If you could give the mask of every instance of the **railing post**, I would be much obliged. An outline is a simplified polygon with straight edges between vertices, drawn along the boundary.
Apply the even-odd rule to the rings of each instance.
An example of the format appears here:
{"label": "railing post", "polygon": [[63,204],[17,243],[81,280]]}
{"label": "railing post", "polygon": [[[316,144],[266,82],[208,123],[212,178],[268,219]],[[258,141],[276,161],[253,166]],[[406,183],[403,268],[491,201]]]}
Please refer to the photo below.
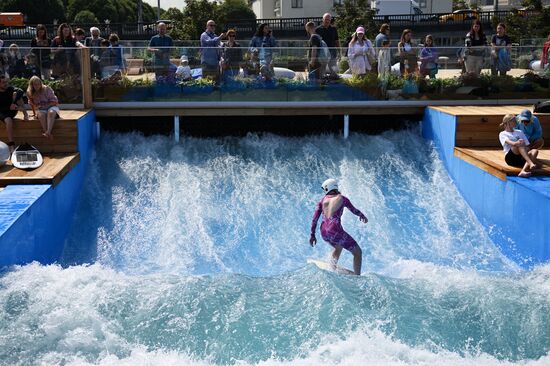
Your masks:
{"label": "railing post", "polygon": [[349,115],[344,115],[344,139],[347,139],[349,136]]}
{"label": "railing post", "polygon": [[174,118],[174,134],[175,142],[178,143],[179,143],[180,137],[180,124],[179,115],[175,115]]}
{"label": "railing post", "polygon": [[92,94],[91,72],[90,49],[88,48],[80,48],[81,60],[81,72],[82,94],[82,101],[85,108],[91,108],[93,103]]}

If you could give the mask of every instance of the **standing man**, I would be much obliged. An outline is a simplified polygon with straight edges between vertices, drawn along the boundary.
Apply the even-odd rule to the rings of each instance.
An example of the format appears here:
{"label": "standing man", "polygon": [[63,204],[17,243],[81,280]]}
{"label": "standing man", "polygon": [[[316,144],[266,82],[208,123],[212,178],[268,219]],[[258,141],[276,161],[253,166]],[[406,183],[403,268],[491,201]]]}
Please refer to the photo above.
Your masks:
{"label": "standing man", "polygon": [[19,109],[23,112],[25,121],[29,119],[28,113],[24,108],[25,103],[23,90],[14,88],[15,87],[9,85],[9,80],[5,74],[0,74],[0,121],[3,121],[6,126],[8,140],[8,144],[11,154],[15,147],[13,136],[13,127],[14,119]]}
{"label": "standing man", "polygon": [[324,40],[330,50],[330,59],[327,65],[327,70],[329,74],[331,79],[338,79],[338,70],[337,61],[339,56],[340,46],[337,29],[332,24],[332,17],[330,13],[324,13],[322,20],[322,24],[315,29],[315,33],[321,36],[322,40]]}
{"label": "standing man", "polygon": [[91,27],[90,32],[91,36],[86,38],[84,43],[86,47],[90,48],[91,66],[92,77],[101,78],[101,73],[100,66],[99,62],[101,53],[101,41],[103,41],[103,37],[100,37],[100,32],[99,28],[95,27]]}
{"label": "standing man", "polygon": [[219,81],[220,73],[221,41],[221,39],[225,38],[225,33],[221,33],[218,37],[215,33],[216,23],[212,20],[207,20],[206,29],[200,36],[201,54],[201,59],[202,77],[213,79],[216,83]]}
{"label": "standing man", "polygon": [[161,22],[157,24],[158,34],[152,37],[148,49],[149,51],[153,52],[153,65],[155,72],[155,76],[157,80],[161,77],[168,77],[170,68],[170,55],[171,47],[173,47],[173,40],[167,33],[167,27],[165,23]]}

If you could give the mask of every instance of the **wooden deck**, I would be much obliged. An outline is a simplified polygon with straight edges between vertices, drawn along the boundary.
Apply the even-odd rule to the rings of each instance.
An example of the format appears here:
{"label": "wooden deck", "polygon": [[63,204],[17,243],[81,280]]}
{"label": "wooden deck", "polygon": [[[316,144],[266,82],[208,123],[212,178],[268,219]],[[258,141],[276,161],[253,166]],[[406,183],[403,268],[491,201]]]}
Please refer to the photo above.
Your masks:
{"label": "wooden deck", "polygon": [[9,162],[0,168],[0,187],[4,187],[11,184],[48,184],[57,185],[62,179],[80,160],[80,155],[77,151],[73,153],[51,154],[44,156],[44,162],[42,166],[33,170],[24,170],[16,168]]}
{"label": "wooden deck", "polygon": [[[454,155],[459,158],[503,180],[508,176],[516,176],[521,169],[507,165],[504,159],[504,154],[498,136],[502,129],[499,126],[505,114],[518,114],[524,109],[532,110],[532,106],[519,106],[460,106],[428,107],[436,110],[455,116],[457,121],[456,130]],[[544,166],[533,172],[536,175],[550,176],[550,149],[544,149],[539,152],[539,157]],[[537,114],[543,130],[543,136],[547,145],[550,144],[550,114]]]}
{"label": "wooden deck", "polygon": [[[455,147],[454,151],[454,155],[459,158],[497,177],[502,180],[506,180],[506,176],[517,176],[522,169],[507,165],[504,159],[504,154],[502,148],[467,148]],[[550,176],[550,149],[542,149],[539,153],[539,159],[544,165],[539,169],[533,171],[533,175],[544,176]]]}
{"label": "wooden deck", "polygon": [[[53,131],[54,138],[50,140],[42,136],[42,131],[39,121],[35,119],[24,121],[21,112],[16,116],[14,127],[14,139],[16,146],[26,142],[36,147],[43,154],[44,162],[42,166],[34,170],[23,170],[13,167],[10,161],[0,168],[0,187],[4,187],[10,184],[58,184],[61,180],[80,160],[80,155],[78,151],[78,136],[77,121],[90,110],[61,110],[61,118],[56,120]],[[8,141],[4,124],[0,122],[0,141]]]}
{"label": "wooden deck", "polygon": [[[35,119],[24,121],[21,112],[16,117],[14,127],[14,139],[16,146],[26,142],[36,147],[42,154],[53,153],[73,153],[77,151],[78,138],[77,133],[77,120],[89,112],[86,110],[62,110],[60,113],[61,117],[55,121],[53,132],[54,138],[50,140],[42,136],[42,131],[39,121]],[[8,142],[4,123],[0,123],[0,141]]]}

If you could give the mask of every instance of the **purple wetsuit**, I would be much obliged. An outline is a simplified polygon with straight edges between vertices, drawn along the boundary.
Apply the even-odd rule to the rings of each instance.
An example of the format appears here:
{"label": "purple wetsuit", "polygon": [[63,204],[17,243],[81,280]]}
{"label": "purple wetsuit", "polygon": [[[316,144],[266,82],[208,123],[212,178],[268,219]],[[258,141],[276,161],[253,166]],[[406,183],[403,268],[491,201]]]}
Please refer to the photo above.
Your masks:
{"label": "purple wetsuit", "polygon": [[340,194],[326,194],[317,205],[311,225],[311,235],[314,236],[316,231],[317,221],[323,212],[323,217],[320,230],[322,238],[333,246],[339,245],[350,252],[354,250],[357,245],[356,241],[346,232],[344,230],[341,223],[341,217],[343,213],[344,207],[346,207],[355,215],[365,218],[364,214],[353,206],[349,199],[342,195],[342,205],[333,213],[332,217],[326,217],[323,211],[324,202],[329,198],[334,198]]}

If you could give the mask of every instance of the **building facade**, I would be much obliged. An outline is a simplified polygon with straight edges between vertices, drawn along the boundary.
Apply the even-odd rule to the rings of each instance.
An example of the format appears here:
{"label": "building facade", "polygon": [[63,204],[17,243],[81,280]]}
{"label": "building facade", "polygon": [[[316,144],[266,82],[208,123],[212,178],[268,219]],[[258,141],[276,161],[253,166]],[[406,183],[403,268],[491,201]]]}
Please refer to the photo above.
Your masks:
{"label": "building facade", "polygon": [[252,9],[258,19],[275,18],[291,18],[314,17],[320,17],[327,12],[331,12],[335,4],[336,4],[341,0],[255,0],[252,4]]}
{"label": "building facade", "polygon": [[[482,9],[486,11],[490,11],[495,9],[496,2],[498,1],[498,10],[509,10],[513,8],[522,8],[522,0],[470,0],[467,2],[471,5],[474,4],[478,4]],[[542,0],[543,6],[550,6],[550,0]]]}
{"label": "building facade", "polygon": [[452,0],[415,0],[419,5],[420,10],[424,13],[447,13],[452,12]]}

